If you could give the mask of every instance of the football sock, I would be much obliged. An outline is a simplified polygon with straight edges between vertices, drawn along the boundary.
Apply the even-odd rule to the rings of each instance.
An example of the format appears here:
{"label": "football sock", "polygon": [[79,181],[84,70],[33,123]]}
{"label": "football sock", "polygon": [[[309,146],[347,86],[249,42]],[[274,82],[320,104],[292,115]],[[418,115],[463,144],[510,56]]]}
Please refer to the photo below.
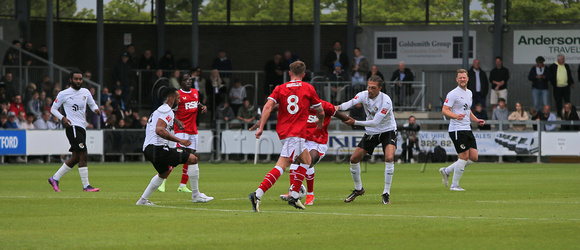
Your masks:
{"label": "football sock", "polygon": [[309,168],[306,173],[307,191],[310,195],[311,194],[313,193],[314,185],[314,181],[315,171],[314,167],[310,168]]}
{"label": "football sock", "polygon": [[445,173],[449,175],[450,174],[454,171],[455,167],[458,166],[458,162],[457,161],[453,163],[452,164],[445,168]]}
{"label": "football sock", "polygon": [[299,199],[299,192],[304,180],[306,175],[307,169],[309,165],[305,164],[300,164],[299,168],[296,170],[293,184],[293,188],[291,194],[292,197],[297,199],[298,197]]}
{"label": "football sock", "polygon": [[464,171],[467,161],[461,159],[457,159],[459,160],[455,163],[459,164],[454,168],[454,173],[452,181],[452,187],[456,187],[459,186],[459,181]]}
{"label": "football sock", "polygon": [[270,188],[275,184],[277,180],[284,172],[284,170],[279,166],[275,166],[264,178],[264,179],[257,190],[256,191],[256,195],[258,199],[261,199],[262,195]]}
{"label": "football sock", "polygon": [[356,190],[361,190],[362,188],[362,184],[360,174],[360,163],[350,163],[350,168],[351,172],[355,187]]}
{"label": "football sock", "polygon": [[189,178],[188,170],[189,166],[187,163],[182,165],[182,172],[181,183],[184,187],[186,185]]}
{"label": "football sock", "polygon": [[164,179],[160,177],[157,175],[155,175],[151,180],[149,184],[145,190],[141,197],[146,200],[147,200],[152,193],[163,183]]}
{"label": "football sock", "polygon": [[83,188],[87,188],[85,187],[89,186],[88,169],[88,167],[84,166],[86,167],[78,167],[78,169],[83,186]]}
{"label": "football sock", "polygon": [[[192,196],[193,196],[197,197],[200,194],[198,185],[199,175],[199,169],[198,164],[195,164],[188,167],[188,172],[186,172],[190,181]],[[183,182],[183,176],[181,185],[185,185]]]}
{"label": "football sock", "polygon": [[468,166],[474,163],[473,161],[469,160],[467,160],[467,162],[465,166]]}
{"label": "football sock", "polygon": [[383,194],[387,193],[390,194],[390,190],[393,176],[394,172],[394,162],[385,162],[385,182]]}
{"label": "football sock", "polygon": [[53,176],[53,179],[58,181],[63,176],[71,170],[72,168],[66,165],[66,163],[63,163],[63,164],[59,169]]}
{"label": "football sock", "polygon": [[290,185],[292,185],[294,181],[296,170],[298,169],[299,165],[300,164],[291,164],[289,170],[289,175]]}

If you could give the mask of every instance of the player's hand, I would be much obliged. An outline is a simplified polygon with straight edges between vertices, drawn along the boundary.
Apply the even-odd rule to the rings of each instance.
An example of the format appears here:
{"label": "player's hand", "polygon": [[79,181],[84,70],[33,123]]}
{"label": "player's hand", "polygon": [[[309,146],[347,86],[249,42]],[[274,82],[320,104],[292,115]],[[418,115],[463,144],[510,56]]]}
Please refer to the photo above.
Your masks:
{"label": "player's hand", "polygon": [[318,120],[314,123],[316,124],[316,128],[319,130],[321,130],[323,127],[323,122],[322,120]]}
{"label": "player's hand", "polygon": [[354,120],[352,117],[349,117],[349,119],[345,121],[343,121],[343,123],[349,126],[353,126],[355,122],[355,118]]}
{"label": "player's hand", "polygon": [[260,124],[259,120],[258,122],[256,122],[253,126],[249,128],[249,131],[253,131],[257,129],[260,125]]}
{"label": "player's hand", "polygon": [[201,107],[201,113],[206,113],[207,111],[207,106],[203,105]]}
{"label": "player's hand", "polygon": [[479,119],[478,118],[477,123],[479,126],[483,126],[485,123],[485,121],[481,119]]}
{"label": "player's hand", "polygon": [[340,106],[334,106],[336,112],[337,111],[340,109]]}
{"label": "player's hand", "polygon": [[185,129],[184,124],[182,121],[175,119],[175,124],[180,130],[184,130]]}
{"label": "player's hand", "polygon": [[71,122],[65,117],[63,117],[61,121],[62,121],[63,126],[66,128],[68,128],[72,126]]}
{"label": "player's hand", "polygon": [[100,109],[96,109],[94,110],[95,114],[98,114],[96,115],[101,116],[101,112]]}
{"label": "player's hand", "polygon": [[465,114],[458,114],[458,116],[457,120],[463,120],[465,116]]}
{"label": "player's hand", "polygon": [[191,141],[183,139],[184,140],[179,140],[179,144],[183,146],[187,146],[186,147],[191,145]]}
{"label": "player's hand", "polygon": [[261,137],[261,136],[263,132],[263,129],[259,128],[256,132],[255,135],[257,140],[258,139]]}

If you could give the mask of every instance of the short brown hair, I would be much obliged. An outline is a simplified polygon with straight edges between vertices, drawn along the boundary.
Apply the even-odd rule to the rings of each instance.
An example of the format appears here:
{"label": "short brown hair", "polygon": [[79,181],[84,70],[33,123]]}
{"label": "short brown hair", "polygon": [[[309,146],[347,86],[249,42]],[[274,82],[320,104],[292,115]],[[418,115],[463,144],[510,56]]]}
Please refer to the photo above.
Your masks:
{"label": "short brown hair", "polygon": [[463,73],[467,73],[468,72],[464,69],[458,69],[457,72],[457,74]]}
{"label": "short brown hair", "polygon": [[372,76],[368,79],[368,81],[377,82],[379,83],[379,86],[381,86],[383,82],[382,78],[376,75]]}
{"label": "short brown hair", "polygon": [[296,61],[290,64],[290,69],[291,73],[295,75],[302,76],[305,72],[306,67],[304,62],[300,61]]}

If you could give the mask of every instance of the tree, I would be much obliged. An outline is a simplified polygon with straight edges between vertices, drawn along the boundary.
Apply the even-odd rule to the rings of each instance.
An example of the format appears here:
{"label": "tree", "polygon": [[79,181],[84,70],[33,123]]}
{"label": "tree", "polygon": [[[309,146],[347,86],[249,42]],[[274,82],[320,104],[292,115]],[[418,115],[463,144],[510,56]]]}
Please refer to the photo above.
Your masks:
{"label": "tree", "polygon": [[149,21],[151,18],[151,13],[144,10],[146,6],[148,0],[113,0],[104,6],[104,16],[105,20],[121,20],[144,21]]}

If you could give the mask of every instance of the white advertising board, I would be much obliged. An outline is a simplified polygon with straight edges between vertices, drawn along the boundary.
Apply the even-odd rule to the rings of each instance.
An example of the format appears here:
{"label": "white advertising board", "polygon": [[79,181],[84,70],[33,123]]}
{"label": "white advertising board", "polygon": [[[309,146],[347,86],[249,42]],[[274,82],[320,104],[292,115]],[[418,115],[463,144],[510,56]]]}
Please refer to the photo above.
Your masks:
{"label": "white advertising board", "polygon": [[547,65],[554,63],[558,54],[563,54],[566,58],[566,63],[571,64],[576,64],[580,63],[580,30],[514,30],[513,47],[513,64],[525,64],[534,65],[536,56],[543,56],[546,60]]}
{"label": "white advertising board", "polygon": [[575,133],[569,132],[542,132],[541,135],[542,156],[580,156],[580,132]]}
{"label": "white advertising board", "polygon": [[[461,65],[463,60],[462,47],[463,35],[462,31],[410,31],[396,32],[382,31],[380,32],[375,32],[374,43],[374,63],[380,65],[395,65],[402,61],[408,64],[419,64],[423,65],[428,64],[456,64]],[[470,64],[476,56],[476,31],[469,31],[470,38],[469,59]]]}
{"label": "white advertising board", "polygon": [[[256,146],[255,132],[246,130],[227,130],[222,132],[222,139],[221,152],[225,154],[254,154]],[[264,131],[258,142],[258,154],[279,154],[282,149],[282,144],[278,136],[275,131]]]}
{"label": "white advertising board", "polygon": [[[69,154],[70,145],[64,130],[26,130],[27,136],[26,134],[27,155],[52,155]],[[86,146],[89,154],[96,154],[101,155],[104,153],[103,142],[103,132],[100,130],[87,130],[86,135]]]}

